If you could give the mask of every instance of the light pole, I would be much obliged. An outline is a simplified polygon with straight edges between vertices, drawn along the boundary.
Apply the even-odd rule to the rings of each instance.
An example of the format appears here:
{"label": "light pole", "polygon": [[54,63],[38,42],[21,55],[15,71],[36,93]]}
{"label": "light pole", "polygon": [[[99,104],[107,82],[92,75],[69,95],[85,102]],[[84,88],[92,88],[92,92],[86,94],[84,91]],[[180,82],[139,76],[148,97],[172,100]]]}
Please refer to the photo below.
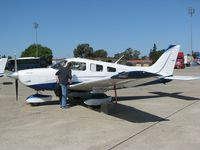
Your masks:
{"label": "light pole", "polygon": [[190,34],[191,37],[190,38],[191,46],[190,44],[191,48],[190,46],[191,50],[191,56],[193,53],[192,41],[193,43],[192,39],[193,41],[192,37],[193,33],[192,32],[192,17],[195,12],[195,9],[191,7],[188,8],[188,13],[190,16],[191,17],[190,26],[191,36]]}
{"label": "light pole", "polygon": [[39,26],[40,25],[36,22],[33,23],[33,28],[35,29],[36,35],[36,57],[38,57],[38,46],[37,33],[37,29]]}

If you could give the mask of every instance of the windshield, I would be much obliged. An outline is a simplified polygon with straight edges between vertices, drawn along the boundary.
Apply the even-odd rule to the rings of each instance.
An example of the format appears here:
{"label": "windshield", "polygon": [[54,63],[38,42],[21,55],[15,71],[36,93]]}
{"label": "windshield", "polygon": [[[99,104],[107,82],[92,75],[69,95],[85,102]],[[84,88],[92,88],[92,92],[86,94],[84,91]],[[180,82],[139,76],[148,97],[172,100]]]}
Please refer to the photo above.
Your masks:
{"label": "windshield", "polygon": [[65,64],[66,60],[63,60],[51,66],[51,68],[56,69],[58,69]]}

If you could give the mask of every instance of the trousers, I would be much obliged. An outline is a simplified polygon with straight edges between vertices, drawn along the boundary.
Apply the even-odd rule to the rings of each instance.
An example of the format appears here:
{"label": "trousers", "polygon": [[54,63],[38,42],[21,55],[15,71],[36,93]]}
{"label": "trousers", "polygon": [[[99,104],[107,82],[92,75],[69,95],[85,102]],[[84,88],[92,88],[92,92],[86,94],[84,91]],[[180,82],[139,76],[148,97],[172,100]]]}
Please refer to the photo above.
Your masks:
{"label": "trousers", "polygon": [[60,84],[62,92],[62,94],[60,102],[60,107],[66,107],[67,105],[68,89],[68,88],[67,84]]}

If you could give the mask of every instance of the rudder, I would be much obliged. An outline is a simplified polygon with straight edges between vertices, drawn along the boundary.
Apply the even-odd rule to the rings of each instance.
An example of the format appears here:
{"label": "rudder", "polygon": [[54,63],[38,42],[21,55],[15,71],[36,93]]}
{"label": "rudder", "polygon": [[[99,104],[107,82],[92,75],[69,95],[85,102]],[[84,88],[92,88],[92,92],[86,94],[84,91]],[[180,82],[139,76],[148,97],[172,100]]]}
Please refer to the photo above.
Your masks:
{"label": "rudder", "polygon": [[151,67],[149,67],[148,71],[154,73],[164,76],[169,76],[173,75],[174,68],[176,61],[177,56],[180,49],[180,45],[171,45],[173,46],[169,46],[169,47],[161,56]]}

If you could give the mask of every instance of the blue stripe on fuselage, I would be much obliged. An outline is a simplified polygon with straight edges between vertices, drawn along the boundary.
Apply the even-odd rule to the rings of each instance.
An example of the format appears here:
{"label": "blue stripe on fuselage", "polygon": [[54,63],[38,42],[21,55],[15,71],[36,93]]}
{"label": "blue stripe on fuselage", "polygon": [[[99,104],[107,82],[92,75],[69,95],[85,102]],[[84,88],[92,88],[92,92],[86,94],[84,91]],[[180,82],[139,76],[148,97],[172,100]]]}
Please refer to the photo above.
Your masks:
{"label": "blue stripe on fuselage", "polygon": [[[42,84],[30,85],[29,87],[34,89],[38,91],[39,90],[55,90],[56,88],[56,84],[58,83],[44,83],[46,84]],[[71,84],[77,84],[81,82],[79,82],[74,82]]]}
{"label": "blue stripe on fuselage", "polygon": [[56,86],[56,83],[47,83],[45,84],[39,84],[28,86],[31,88],[32,88],[36,90],[54,90]]}

